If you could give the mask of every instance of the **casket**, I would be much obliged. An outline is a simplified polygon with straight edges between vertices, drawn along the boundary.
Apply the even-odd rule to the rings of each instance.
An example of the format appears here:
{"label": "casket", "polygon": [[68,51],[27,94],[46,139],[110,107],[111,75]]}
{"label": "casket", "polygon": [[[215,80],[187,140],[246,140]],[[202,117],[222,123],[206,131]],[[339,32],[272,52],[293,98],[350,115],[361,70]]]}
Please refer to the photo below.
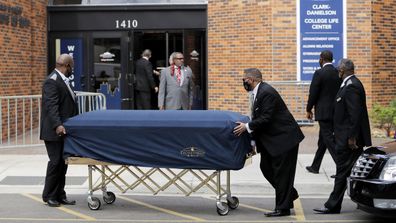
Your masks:
{"label": "casket", "polygon": [[71,118],[64,123],[67,132],[64,145],[64,154],[65,158],[72,156],[84,157],[115,164],[162,168],[199,169],[226,170],[236,170],[243,167],[247,153],[251,151],[250,136],[246,133],[238,137],[232,133],[237,121],[247,122],[249,118],[238,113],[226,111],[214,111],[202,110],[198,111],[168,110],[163,111],[151,110],[102,110],[85,113]]}

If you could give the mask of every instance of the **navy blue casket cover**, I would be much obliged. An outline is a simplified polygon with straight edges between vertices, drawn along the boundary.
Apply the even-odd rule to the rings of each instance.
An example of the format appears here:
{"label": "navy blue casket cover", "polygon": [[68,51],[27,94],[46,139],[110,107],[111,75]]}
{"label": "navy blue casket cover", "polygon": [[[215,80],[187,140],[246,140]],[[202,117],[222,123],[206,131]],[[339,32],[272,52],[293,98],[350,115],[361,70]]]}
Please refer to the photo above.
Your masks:
{"label": "navy blue casket cover", "polygon": [[232,170],[242,169],[246,154],[251,151],[250,136],[246,133],[239,137],[234,136],[233,131],[237,121],[247,122],[249,118],[234,112],[222,111],[175,111],[167,110],[163,111],[149,110],[101,110],[82,114],[69,119],[64,124],[67,133],[64,146],[64,157],[77,156],[118,164],[148,167],[169,168],[195,169]]}

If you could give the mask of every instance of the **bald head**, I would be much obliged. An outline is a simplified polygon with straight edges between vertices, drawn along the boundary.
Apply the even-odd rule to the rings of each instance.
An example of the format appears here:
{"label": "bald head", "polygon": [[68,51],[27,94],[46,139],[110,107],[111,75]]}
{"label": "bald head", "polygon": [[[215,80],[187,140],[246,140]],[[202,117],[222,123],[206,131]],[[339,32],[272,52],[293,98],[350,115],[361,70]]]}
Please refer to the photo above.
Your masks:
{"label": "bald head", "polygon": [[56,63],[56,68],[61,72],[67,76],[67,77],[71,75],[72,69],[74,66],[74,62],[72,57],[68,54],[62,54],[57,58]]}
{"label": "bald head", "polygon": [[73,58],[68,54],[62,54],[57,58],[56,63],[58,68],[58,65],[62,66],[63,65],[68,65],[68,64],[72,66],[74,65],[73,60]]}

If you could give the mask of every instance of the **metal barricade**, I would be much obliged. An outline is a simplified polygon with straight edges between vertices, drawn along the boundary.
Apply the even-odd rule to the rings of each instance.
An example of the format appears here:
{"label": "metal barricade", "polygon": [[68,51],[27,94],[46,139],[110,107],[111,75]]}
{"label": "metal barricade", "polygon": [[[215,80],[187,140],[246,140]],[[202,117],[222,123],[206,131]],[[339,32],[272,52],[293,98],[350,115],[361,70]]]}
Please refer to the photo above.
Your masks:
{"label": "metal barricade", "polygon": [[[30,147],[43,146],[43,142],[39,138],[39,129],[41,117],[41,95],[25,95],[21,96],[0,96],[0,149],[5,148],[13,148]],[[77,97],[79,114],[90,111],[106,109],[106,99],[104,95],[100,93],[86,92],[76,92]]]}
{"label": "metal barricade", "polygon": [[38,146],[44,144],[39,139],[39,129],[36,127],[40,126],[41,100],[41,95],[26,95],[24,96],[0,96],[0,148],[24,147],[29,146]]}
{"label": "metal barricade", "polygon": [[91,111],[100,110],[105,110],[106,108],[106,99],[105,95],[101,93],[85,92],[76,91],[79,113],[80,114]]}

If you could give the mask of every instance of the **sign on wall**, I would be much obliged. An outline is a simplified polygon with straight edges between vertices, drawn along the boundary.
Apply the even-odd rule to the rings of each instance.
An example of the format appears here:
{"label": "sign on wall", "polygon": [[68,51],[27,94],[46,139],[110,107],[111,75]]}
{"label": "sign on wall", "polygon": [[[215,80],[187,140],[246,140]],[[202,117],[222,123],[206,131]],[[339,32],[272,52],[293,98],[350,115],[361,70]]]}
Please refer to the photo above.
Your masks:
{"label": "sign on wall", "polygon": [[297,81],[311,81],[314,71],[320,68],[319,61],[320,52],[324,50],[329,50],[333,52],[333,63],[335,63],[342,58],[346,57],[346,0],[297,0],[297,58]]}
{"label": "sign on wall", "polygon": [[[23,12],[23,8],[21,6],[15,5],[17,6],[12,6],[2,3],[0,3],[0,25],[9,25],[12,27],[27,28],[30,26],[31,22],[29,18],[27,17],[22,16]],[[13,4],[17,4],[19,3],[15,3]]]}
{"label": "sign on wall", "polygon": [[78,38],[70,38],[66,39],[56,39],[56,58],[61,54],[68,54],[73,57],[74,62],[74,66],[72,74],[69,78],[71,81],[71,83],[73,90],[78,91],[82,91],[81,82],[82,69],[83,61],[83,57],[82,52],[83,54],[82,43],[82,39]]}

